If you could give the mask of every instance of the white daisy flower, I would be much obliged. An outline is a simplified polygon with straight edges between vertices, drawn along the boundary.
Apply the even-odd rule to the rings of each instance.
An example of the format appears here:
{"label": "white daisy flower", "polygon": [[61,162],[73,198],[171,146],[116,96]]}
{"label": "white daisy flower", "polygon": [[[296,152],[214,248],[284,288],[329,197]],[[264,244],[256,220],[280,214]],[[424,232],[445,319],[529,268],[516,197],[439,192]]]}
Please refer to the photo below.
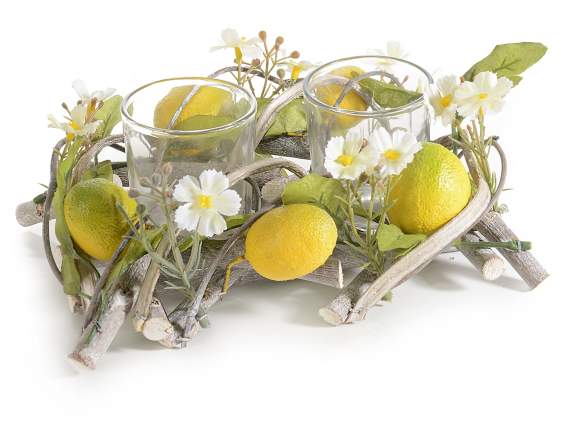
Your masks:
{"label": "white daisy flower", "polygon": [[398,129],[391,134],[383,128],[377,128],[370,136],[370,143],[375,146],[380,154],[379,162],[382,167],[382,173],[390,175],[397,175],[413,160],[415,153],[421,149],[421,145],[411,133]]}
{"label": "white daisy flower", "polygon": [[115,88],[107,88],[103,90],[98,90],[91,92],[89,91],[87,86],[84,81],[77,79],[72,84],[73,89],[75,90],[82,104],[89,104],[93,98],[99,101],[104,101],[111,96],[115,92]]}
{"label": "white daisy flower", "polygon": [[281,63],[281,67],[283,64],[291,73],[291,80],[297,80],[302,72],[306,72],[318,67],[318,65],[305,60],[299,61],[291,58]]}
{"label": "white daisy flower", "polygon": [[69,112],[71,117],[67,118],[67,122],[60,122],[52,115],[48,115],[48,119],[49,123],[47,127],[60,129],[66,132],[66,136],[68,140],[72,140],[76,136],[89,136],[95,133],[101,122],[99,120],[90,122],[86,122],[87,113],[88,107],[79,103]]}
{"label": "white daisy flower", "polygon": [[457,106],[455,103],[455,94],[460,84],[460,79],[452,74],[438,79],[435,84],[429,86],[425,89],[424,94],[425,100],[430,107],[434,114],[435,118],[440,118],[443,125],[448,126],[451,124],[456,114]]}
{"label": "white daisy flower", "polygon": [[490,112],[498,112],[502,109],[504,102],[503,98],[509,91],[513,85],[512,81],[505,77],[497,78],[496,74],[492,72],[482,72],[477,74],[472,82],[466,81],[462,83],[455,93],[455,101],[459,114],[466,117],[471,116],[476,116],[480,113],[484,114]]}
{"label": "white daisy flower", "polygon": [[236,191],[228,189],[229,185],[228,178],[222,173],[212,169],[203,171],[197,179],[188,175],[183,177],[175,186],[173,196],[175,200],[185,204],[176,209],[175,216],[175,221],[180,228],[190,231],[196,231],[201,235],[207,237],[222,233],[226,228],[226,222],[223,216],[231,216],[237,214],[241,205],[241,199]]}
{"label": "white daisy flower", "polygon": [[326,157],[325,162],[325,167],[330,174],[335,178],[353,180],[358,178],[363,172],[370,171],[376,166],[379,154],[375,145],[369,144],[363,133],[358,130],[350,130],[345,137],[338,136],[330,139],[326,147],[325,152]]}
{"label": "white daisy flower", "polygon": [[[403,48],[399,41],[391,40],[386,43],[386,49],[375,49],[369,50],[372,54],[391,57],[399,59],[406,59],[410,56]],[[379,63],[385,71],[390,71],[395,62],[390,59],[379,59]]]}
{"label": "white daisy flower", "polygon": [[237,54],[237,57],[242,55],[250,57],[256,57],[260,52],[260,47],[257,45],[262,41],[257,37],[247,39],[249,38],[239,36],[237,30],[228,28],[221,32],[222,45],[215,46],[210,49],[211,52],[222,49],[234,49]]}

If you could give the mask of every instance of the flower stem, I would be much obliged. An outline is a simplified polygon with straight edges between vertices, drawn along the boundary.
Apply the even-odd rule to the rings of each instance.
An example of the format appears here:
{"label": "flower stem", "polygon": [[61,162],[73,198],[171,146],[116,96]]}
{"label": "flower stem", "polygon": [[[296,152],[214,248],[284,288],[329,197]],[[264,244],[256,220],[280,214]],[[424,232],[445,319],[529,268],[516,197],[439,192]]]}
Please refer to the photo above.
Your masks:
{"label": "flower stem", "polygon": [[459,240],[455,242],[455,246],[467,248],[479,249],[488,248],[496,248],[509,250],[517,252],[526,251],[531,250],[532,246],[531,242],[529,241],[513,240],[500,242],[482,241],[471,242]]}

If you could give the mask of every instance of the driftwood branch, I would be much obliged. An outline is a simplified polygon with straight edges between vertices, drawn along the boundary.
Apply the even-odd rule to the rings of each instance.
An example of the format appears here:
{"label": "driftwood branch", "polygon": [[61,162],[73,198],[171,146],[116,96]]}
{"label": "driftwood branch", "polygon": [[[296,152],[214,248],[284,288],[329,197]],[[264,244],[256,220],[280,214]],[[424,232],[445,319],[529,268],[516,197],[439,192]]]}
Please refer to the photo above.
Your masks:
{"label": "driftwood branch", "polygon": [[109,302],[102,314],[97,320],[92,320],[82,334],[74,350],[69,356],[72,361],[84,367],[94,369],[98,361],[108,349],[126,319],[136,297],[145,271],[149,262],[149,257],[143,257],[139,261],[132,265],[120,281],[120,286],[114,291],[109,299]]}
{"label": "driftwood branch", "polygon": [[[550,275],[533,255],[530,251],[514,251],[503,249],[498,250],[530,288],[534,288],[544,281]],[[518,240],[517,236],[506,224],[499,214],[495,212],[489,212],[480,219],[475,228],[479,232],[489,241],[505,241]]]}
{"label": "driftwood branch", "polygon": [[332,325],[336,326],[345,323],[357,300],[375,280],[376,276],[369,271],[363,270],[345,287],[341,291],[331,303],[319,310],[319,314],[323,320]]}
{"label": "driftwood branch", "polygon": [[[481,274],[485,280],[491,281],[495,280],[501,276],[505,270],[505,261],[492,249],[482,249],[464,246],[462,244],[456,247]],[[462,242],[467,242],[472,243],[481,241],[480,237],[473,233],[468,233],[462,238]]]}
{"label": "driftwood branch", "polygon": [[[374,306],[394,288],[422,269],[447,246],[455,240],[463,236],[483,215],[488,207],[491,195],[487,184],[479,174],[472,154],[466,154],[467,163],[471,174],[474,180],[478,185],[476,191],[468,205],[454,218],[447,223],[409,253],[400,258],[379,277],[361,292],[353,304],[348,314],[340,312],[337,318],[330,313],[326,313],[327,323],[337,319],[341,323],[351,323],[363,319],[370,308]],[[334,304],[327,307],[331,312],[344,307]]]}
{"label": "driftwood branch", "polygon": [[[160,269],[159,264],[155,261],[151,261],[145,274],[145,276],[141,286],[141,290],[134,305],[132,322],[136,332],[142,332],[145,323],[150,316],[151,309],[150,308],[154,298],[155,289],[160,273]],[[157,252],[160,256],[164,257],[169,245],[168,239],[163,238],[157,248]]]}

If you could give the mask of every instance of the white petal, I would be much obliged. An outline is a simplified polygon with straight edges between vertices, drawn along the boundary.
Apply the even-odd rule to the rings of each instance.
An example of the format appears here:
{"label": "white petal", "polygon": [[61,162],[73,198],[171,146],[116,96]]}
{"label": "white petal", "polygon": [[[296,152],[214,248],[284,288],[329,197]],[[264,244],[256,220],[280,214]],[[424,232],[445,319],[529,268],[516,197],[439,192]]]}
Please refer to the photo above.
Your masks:
{"label": "white petal", "polygon": [[399,41],[393,40],[391,40],[387,42],[387,55],[391,57],[405,59],[407,56]]}
{"label": "white petal", "polygon": [[232,190],[226,190],[214,198],[213,204],[213,208],[217,211],[223,215],[228,216],[236,215],[240,209],[241,203],[241,199],[239,195],[236,191]]}
{"label": "white petal", "polygon": [[89,100],[90,96],[88,89],[84,81],[78,79],[74,81],[73,80],[72,87],[76,92],[79,97],[82,101],[86,101]]}
{"label": "white petal", "polygon": [[324,165],[325,169],[331,174],[333,178],[341,178],[342,170],[342,165],[336,162],[335,161],[334,159],[326,158]]}
{"label": "white petal", "polygon": [[197,230],[199,234],[206,237],[210,237],[214,235],[222,233],[226,228],[226,223],[223,217],[219,214],[212,210],[207,210],[202,213],[199,221]]}
{"label": "white petal", "polygon": [[381,153],[392,146],[392,140],[391,136],[385,128],[378,128],[372,132],[368,139],[369,140],[369,144],[373,144],[380,153]]}
{"label": "white petal", "polygon": [[440,117],[441,117],[441,121],[444,126],[448,126],[452,123],[456,113],[457,107],[455,104],[451,104],[450,106],[442,111]]}
{"label": "white petal", "polygon": [[464,81],[455,92],[454,97],[458,102],[462,102],[462,101],[473,97],[478,94],[478,90],[475,83],[468,81]]}
{"label": "white petal", "polygon": [[[246,45],[255,46],[262,42],[260,38],[258,37],[253,37],[243,42],[245,46]],[[281,55],[284,56],[286,55]]]}
{"label": "white petal", "polygon": [[491,72],[482,72],[477,74],[473,80],[475,84],[478,88],[481,93],[485,93],[489,94],[496,85],[497,83],[497,77],[495,73]]}
{"label": "white petal", "polygon": [[488,108],[489,108],[491,112],[497,113],[501,111],[504,105],[504,100],[500,98],[496,98],[498,99],[492,99],[489,103]]}
{"label": "white petal", "polygon": [[92,95],[92,98],[95,98],[101,101],[103,101],[110,97],[116,90],[113,88],[105,88],[107,89],[95,91]]}
{"label": "white petal", "polygon": [[353,180],[358,179],[361,174],[365,171],[366,167],[363,163],[358,162],[354,162],[348,166],[342,167],[340,171],[340,178],[344,179]]}
{"label": "white petal", "polygon": [[196,230],[200,217],[197,210],[194,210],[191,206],[191,204],[186,204],[176,209],[175,214],[175,221],[179,228],[184,229],[188,231],[192,231]]}
{"label": "white petal", "polygon": [[254,58],[258,57],[261,53],[261,49],[259,47],[255,46],[254,46],[245,45],[240,47],[243,56],[247,57]]}
{"label": "white petal", "polygon": [[227,28],[221,32],[221,38],[226,46],[229,47],[237,47],[240,42],[240,38],[237,31],[234,29]]}
{"label": "white petal", "polygon": [[213,169],[209,169],[204,171],[200,174],[199,179],[201,187],[203,193],[213,195],[217,195],[221,193],[229,187],[229,182],[227,177],[221,172],[217,171]]}
{"label": "white petal", "polygon": [[65,128],[64,124],[60,123],[52,114],[48,114],[47,118],[49,122],[48,127],[52,128],[61,129],[65,129]]}
{"label": "white petal", "polygon": [[176,201],[180,202],[184,202],[188,203],[192,201],[194,196],[201,193],[198,181],[193,177],[187,175],[182,178],[178,182],[174,189],[173,196]]}
{"label": "white petal", "polygon": [[343,154],[344,141],[343,137],[338,136],[330,139],[327,144],[325,151],[326,158],[335,161],[339,156]]}
{"label": "white petal", "polygon": [[493,91],[494,96],[502,98],[503,97],[508,93],[513,86],[513,84],[511,80],[505,77],[500,77],[502,78],[499,78],[496,86]]}
{"label": "white petal", "polygon": [[443,95],[454,94],[459,85],[460,81],[458,77],[454,75],[448,75],[444,76],[437,81],[437,85],[440,91]]}
{"label": "white petal", "polygon": [[97,121],[91,122],[83,126],[82,129],[77,132],[78,135],[87,136],[95,133],[102,122],[103,121]]}

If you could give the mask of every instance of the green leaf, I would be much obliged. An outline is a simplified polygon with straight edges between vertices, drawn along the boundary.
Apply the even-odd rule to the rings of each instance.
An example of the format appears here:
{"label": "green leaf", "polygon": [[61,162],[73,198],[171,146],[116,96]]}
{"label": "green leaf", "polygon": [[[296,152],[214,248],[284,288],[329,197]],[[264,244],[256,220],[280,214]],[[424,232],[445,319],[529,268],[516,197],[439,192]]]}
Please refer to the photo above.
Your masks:
{"label": "green leaf", "polygon": [[56,174],[56,190],[54,194],[53,202],[55,222],[55,233],[60,245],[62,256],[62,274],[64,286],[64,293],[71,295],[77,295],[81,289],[81,284],[80,275],[75,261],[81,258],[75,250],[73,242],[64,218],[64,202],[65,196],[69,188],[69,178],[78,152],[82,144],[80,138],[69,143],[65,157],[61,158],[59,164]]}
{"label": "green leaf", "polygon": [[123,98],[117,94],[105,101],[102,107],[95,112],[95,119],[103,121],[95,134],[99,138],[103,138],[109,136],[114,128],[121,120],[121,114],[120,109]]}
{"label": "green leaf", "polygon": [[393,84],[370,78],[367,78],[359,81],[360,86],[368,91],[373,98],[381,107],[388,108],[396,108],[404,106],[420,98],[422,94],[399,87]]}
{"label": "green leaf", "polygon": [[427,238],[424,234],[404,234],[397,225],[389,224],[383,224],[378,227],[376,236],[378,248],[382,252],[398,249],[403,249],[410,250],[421,242]]}
{"label": "green leaf", "polygon": [[225,218],[227,227],[227,231],[229,229],[235,228],[242,225],[247,220],[253,215],[251,214],[241,214],[237,215],[229,216]]}
{"label": "green leaf", "polygon": [[109,180],[113,180],[113,170],[111,161],[106,160],[96,164],[92,166],[86,171],[84,173],[81,179],[82,181],[92,179],[99,178],[103,178]]}
{"label": "green leaf", "polygon": [[[307,125],[306,114],[303,102],[303,98],[296,98],[281,109],[277,114],[271,126],[265,135],[265,138],[269,138],[284,135],[299,135],[305,133],[307,129]],[[258,101],[258,106],[257,117],[261,114],[264,109],[272,100],[270,99],[260,98]]]}
{"label": "green leaf", "polygon": [[[120,279],[122,275],[126,272],[130,265],[132,264],[147,253],[142,242],[136,239],[131,239],[119,258],[114,265],[106,282],[105,287],[108,287]],[[144,231],[144,232],[154,248],[156,247],[164,232],[164,228],[156,228]]]}
{"label": "green leaf", "polygon": [[188,131],[203,130],[209,129],[225,125],[233,122],[233,117],[227,116],[201,115],[194,115],[182,121],[177,123],[174,128],[176,130]]}
{"label": "green leaf", "polygon": [[286,186],[282,195],[282,200],[284,204],[304,203],[310,203],[318,205],[325,209],[333,217],[340,220],[342,216],[341,207],[346,193],[342,185],[338,180],[324,177],[314,174],[309,174],[303,178],[289,182]]}
{"label": "green leaf", "polygon": [[520,43],[514,43],[497,45],[489,55],[471,67],[463,76],[464,80],[472,81],[478,73],[488,71],[496,73],[498,77],[508,77],[516,86],[523,78],[519,75],[540,60],[546,53],[547,47],[540,43],[530,42],[522,42]]}
{"label": "green leaf", "polygon": [[63,285],[64,293],[71,295],[78,295],[81,290],[81,278],[76,262],[76,260],[73,256],[66,252],[63,252],[61,269],[63,281]]}
{"label": "green leaf", "polygon": [[32,199],[33,203],[36,204],[42,204],[45,202],[47,194],[47,192],[42,192],[44,193],[39,194]]}

